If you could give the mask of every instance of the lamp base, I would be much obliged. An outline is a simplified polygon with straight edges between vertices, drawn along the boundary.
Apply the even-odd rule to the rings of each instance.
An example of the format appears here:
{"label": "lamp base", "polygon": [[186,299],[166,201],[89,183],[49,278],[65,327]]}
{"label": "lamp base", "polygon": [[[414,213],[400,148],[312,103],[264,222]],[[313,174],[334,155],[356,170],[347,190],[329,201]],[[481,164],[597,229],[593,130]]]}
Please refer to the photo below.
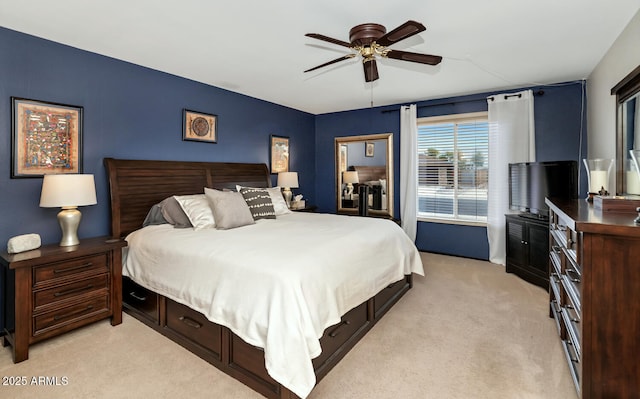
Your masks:
{"label": "lamp base", "polygon": [[292,207],[291,206],[292,195],[292,191],[287,187],[286,186],[283,190],[283,195],[288,208]]}
{"label": "lamp base", "polygon": [[81,219],[81,212],[75,207],[63,207],[57,216],[62,232],[62,238],[59,246],[72,246],[80,244],[77,234],[77,230]]}

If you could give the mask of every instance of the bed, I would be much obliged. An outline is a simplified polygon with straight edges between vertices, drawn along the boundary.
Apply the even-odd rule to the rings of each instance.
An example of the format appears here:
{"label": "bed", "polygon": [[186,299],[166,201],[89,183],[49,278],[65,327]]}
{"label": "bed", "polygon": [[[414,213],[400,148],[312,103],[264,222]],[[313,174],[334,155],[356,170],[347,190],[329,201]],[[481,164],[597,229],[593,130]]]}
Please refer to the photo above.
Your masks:
{"label": "bed", "polygon": [[[270,187],[270,177],[265,164],[165,161],[121,160],[106,158],[105,163],[108,174],[111,198],[112,236],[127,239],[129,245],[124,262],[123,298],[125,311],[268,398],[287,398],[306,397],[312,388],[412,286],[412,273],[424,274],[414,244],[404,249],[407,238],[391,220],[295,212],[270,220],[260,220],[249,226],[223,231],[215,229],[176,229],[169,225],[141,226],[151,207],[170,196],[201,193],[204,187],[222,190],[235,190],[237,185],[248,187]],[[386,242],[388,249],[377,254],[377,258],[390,258],[382,263],[364,261],[367,257],[353,249],[375,240],[361,231],[371,231],[372,226],[382,236],[389,236],[371,244],[379,249]],[[324,246],[337,231],[344,232],[342,239],[330,243],[347,262],[348,267],[341,265],[342,259],[327,257]],[[247,249],[247,242],[264,241],[264,247]],[[287,242],[290,259],[274,249],[281,247]],[[205,248],[207,255],[196,254],[193,248]],[[225,259],[215,249],[224,251],[233,255]],[[193,292],[211,296],[210,300]],[[319,277],[324,268],[325,278]]]}

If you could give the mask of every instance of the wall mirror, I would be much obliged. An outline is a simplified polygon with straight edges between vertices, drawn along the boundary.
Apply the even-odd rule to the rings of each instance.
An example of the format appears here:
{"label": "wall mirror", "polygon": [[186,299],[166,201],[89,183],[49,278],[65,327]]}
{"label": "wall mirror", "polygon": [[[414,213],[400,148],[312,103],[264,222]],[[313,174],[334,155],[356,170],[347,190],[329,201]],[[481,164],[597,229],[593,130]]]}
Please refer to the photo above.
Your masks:
{"label": "wall mirror", "polygon": [[[335,138],[336,182],[336,190],[337,212],[343,214],[360,214],[359,209],[360,204],[366,204],[368,214],[374,216],[384,216],[393,217],[393,186],[393,133],[340,137]],[[367,200],[360,199],[361,186],[367,186]]]}
{"label": "wall mirror", "polygon": [[617,102],[616,127],[616,194],[629,194],[640,195],[640,181],[631,161],[630,150],[640,150],[640,66],[639,66],[628,75],[611,90],[611,94],[615,94]]}

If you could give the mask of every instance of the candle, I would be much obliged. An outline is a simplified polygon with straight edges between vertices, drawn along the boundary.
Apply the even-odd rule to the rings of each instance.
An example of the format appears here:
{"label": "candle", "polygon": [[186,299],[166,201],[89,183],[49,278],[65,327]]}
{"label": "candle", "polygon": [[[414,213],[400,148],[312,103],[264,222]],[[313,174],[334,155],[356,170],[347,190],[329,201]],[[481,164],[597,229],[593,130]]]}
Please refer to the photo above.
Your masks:
{"label": "candle", "polygon": [[631,171],[627,171],[626,174],[626,178],[627,186],[626,193],[629,194],[633,194],[640,195],[640,178],[635,170]]}
{"label": "candle", "polygon": [[590,183],[589,192],[597,193],[604,187],[605,190],[608,191],[608,171],[600,170],[591,170],[590,173]]}

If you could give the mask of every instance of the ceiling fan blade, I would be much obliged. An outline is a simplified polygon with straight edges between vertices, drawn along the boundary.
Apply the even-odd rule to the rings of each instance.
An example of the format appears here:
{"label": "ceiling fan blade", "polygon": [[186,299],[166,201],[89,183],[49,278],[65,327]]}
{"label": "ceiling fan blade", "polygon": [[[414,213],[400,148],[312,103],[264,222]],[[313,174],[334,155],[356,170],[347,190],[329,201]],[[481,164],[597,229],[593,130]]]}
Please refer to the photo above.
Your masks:
{"label": "ceiling fan blade", "polygon": [[305,36],[324,41],[339,45],[350,48],[352,47],[351,43],[344,41],[332,38],[321,34],[313,33],[306,33]]}
{"label": "ceiling fan blade", "polygon": [[376,61],[373,59],[369,60],[365,60],[363,63],[364,68],[365,80],[367,82],[375,81],[379,78]]}
{"label": "ceiling fan blade", "polygon": [[395,50],[389,50],[384,57],[400,60],[414,62],[424,64],[433,65],[437,65],[442,61],[442,57],[433,55],[417,53]]}
{"label": "ceiling fan blade", "polygon": [[426,30],[426,27],[420,23],[412,20],[410,20],[389,32],[384,35],[375,42],[380,45],[385,47],[412,36]]}
{"label": "ceiling fan blade", "polygon": [[338,58],[325,63],[312,68],[304,71],[305,73],[336,63],[356,56],[356,54],[348,54],[346,55]]}

